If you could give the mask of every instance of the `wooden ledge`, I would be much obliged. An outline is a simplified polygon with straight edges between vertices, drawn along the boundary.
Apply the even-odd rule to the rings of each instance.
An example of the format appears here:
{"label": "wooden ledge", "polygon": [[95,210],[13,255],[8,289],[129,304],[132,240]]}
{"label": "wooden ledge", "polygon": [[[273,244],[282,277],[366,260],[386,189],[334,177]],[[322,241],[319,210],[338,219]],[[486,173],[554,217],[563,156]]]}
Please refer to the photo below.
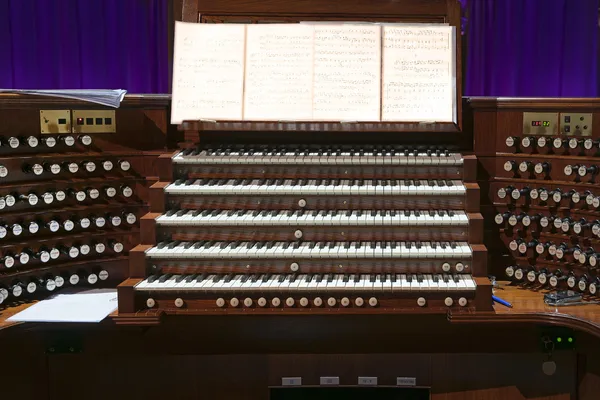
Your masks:
{"label": "wooden ledge", "polygon": [[510,285],[506,282],[502,282],[499,289],[494,292],[496,296],[511,303],[513,307],[509,308],[499,304],[494,304],[494,311],[489,312],[463,313],[449,314],[449,322],[454,323],[468,324],[511,323],[540,324],[566,327],[580,331],[583,331],[600,338],[600,305],[596,304],[555,307],[546,305],[542,299],[545,292],[532,290]]}

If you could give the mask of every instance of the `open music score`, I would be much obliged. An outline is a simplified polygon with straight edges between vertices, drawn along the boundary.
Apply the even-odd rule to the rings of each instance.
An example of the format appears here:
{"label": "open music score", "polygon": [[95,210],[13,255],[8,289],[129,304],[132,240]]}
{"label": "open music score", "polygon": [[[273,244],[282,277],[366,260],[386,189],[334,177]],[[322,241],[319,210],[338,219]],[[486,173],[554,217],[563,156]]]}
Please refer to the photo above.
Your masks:
{"label": "open music score", "polygon": [[177,23],[176,30],[172,124],[179,124],[186,120],[243,121],[324,121],[387,122],[456,122],[457,116],[455,57],[455,26],[420,24],[365,24],[319,22],[292,24],[211,24]]}
{"label": "open music score", "polygon": [[456,112],[455,107],[450,107],[456,97],[455,79],[447,79],[451,77],[455,78],[455,68],[453,47],[454,39],[453,31],[446,26],[383,26],[383,76],[382,121],[452,121]]}
{"label": "open music score", "polygon": [[381,77],[380,73],[381,45],[381,32],[379,26],[373,25],[317,24],[314,28],[314,49],[313,120],[320,120],[380,121],[380,99]]}
{"label": "open music score", "polygon": [[243,98],[245,29],[244,25],[226,24],[204,25],[176,22],[172,96],[172,121],[205,119],[226,120],[241,120]]}
{"label": "open music score", "polygon": [[247,25],[246,30],[246,66],[244,100],[244,119],[251,120],[278,120],[283,116],[290,120],[306,120],[312,118],[313,39],[314,31],[311,26],[294,24],[277,24],[276,28],[270,25]]}

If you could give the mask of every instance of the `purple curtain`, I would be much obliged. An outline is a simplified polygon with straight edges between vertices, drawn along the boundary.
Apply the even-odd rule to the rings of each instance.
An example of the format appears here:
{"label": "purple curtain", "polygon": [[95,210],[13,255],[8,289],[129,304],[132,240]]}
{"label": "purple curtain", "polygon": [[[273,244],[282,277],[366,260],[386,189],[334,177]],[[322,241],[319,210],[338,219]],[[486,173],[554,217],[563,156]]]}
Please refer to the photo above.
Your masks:
{"label": "purple curtain", "polygon": [[467,60],[465,96],[548,97],[598,97],[598,0],[467,0]]}
{"label": "purple curtain", "polygon": [[168,93],[168,0],[0,0],[0,88],[23,89],[126,89],[130,93]]}

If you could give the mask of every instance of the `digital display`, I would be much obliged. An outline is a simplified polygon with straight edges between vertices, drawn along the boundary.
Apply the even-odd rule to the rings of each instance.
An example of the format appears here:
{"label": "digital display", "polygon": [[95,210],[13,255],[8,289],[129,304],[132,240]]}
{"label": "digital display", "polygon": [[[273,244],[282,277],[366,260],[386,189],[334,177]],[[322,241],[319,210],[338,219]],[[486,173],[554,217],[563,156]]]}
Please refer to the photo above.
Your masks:
{"label": "digital display", "polygon": [[532,121],[531,123],[533,127],[550,127],[550,121]]}

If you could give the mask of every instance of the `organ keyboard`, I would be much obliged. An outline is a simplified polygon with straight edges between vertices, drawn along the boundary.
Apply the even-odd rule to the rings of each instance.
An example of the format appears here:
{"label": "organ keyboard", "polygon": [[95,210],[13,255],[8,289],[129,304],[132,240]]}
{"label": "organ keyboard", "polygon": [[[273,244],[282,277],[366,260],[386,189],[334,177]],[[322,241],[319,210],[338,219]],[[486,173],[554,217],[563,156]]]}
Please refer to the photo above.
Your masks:
{"label": "organ keyboard", "polygon": [[358,179],[352,180],[308,179],[219,179],[203,179],[191,180],[178,180],[164,189],[167,194],[217,195],[238,194],[276,196],[287,195],[361,195],[372,196],[376,195],[389,196],[457,195],[464,195],[466,190],[460,181],[446,180],[370,180]]}
{"label": "organ keyboard", "polygon": [[316,149],[302,148],[288,149],[284,147],[276,148],[259,148],[230,146],[219,148],[210,148],[202,150],[194,149],[189,149],[177,154],[173,158],[173,164],[261,164],[270,163],[288,165],[393,165],[433,166],[437,165],[452,166],[463,166],[463,159],[461,153],[451,153],[447,150],[442,150],[397,148],[390,146],[375,148],[345,148],[333,147]]}
{"label": "organ keyboard", "polygon": [[220,226],[253,225],[272,226],[276,225],[291,226],[331,225],[340,226],[359,226],[382,225],[407,226],[413,227],[420,226],[468,226],[469,222],[468,216],[464,211],[442,210],[434,210],[423,212],[412,210],[373,210],[369,211],[355,210],[340,211],[334,210],[326,210],[307,212],[300,210],[257,210],[253,211],[241,210],[172,210],[156,218],[157,224],[161,226],[176,226],[180,225],[197,226],[215,225]]}
{"label": "organ keyboard", "polygon": [[150,212],[141,218],[142,244],[131,251],[130,278],[119,287],[120,314],[173,313],[199,314],[222,313],[351,312],[436,312],[486,310],[491,306],[491,290],[486,274],[487,251],[482,244],[483,220],[478,211],[479,186],[471,181],[477,161],[473,157],[439,148],[388,146],[324,146],[320,148],[301,145],[208,145],[184,150],[161,158],[162,180],[150,188]]}

